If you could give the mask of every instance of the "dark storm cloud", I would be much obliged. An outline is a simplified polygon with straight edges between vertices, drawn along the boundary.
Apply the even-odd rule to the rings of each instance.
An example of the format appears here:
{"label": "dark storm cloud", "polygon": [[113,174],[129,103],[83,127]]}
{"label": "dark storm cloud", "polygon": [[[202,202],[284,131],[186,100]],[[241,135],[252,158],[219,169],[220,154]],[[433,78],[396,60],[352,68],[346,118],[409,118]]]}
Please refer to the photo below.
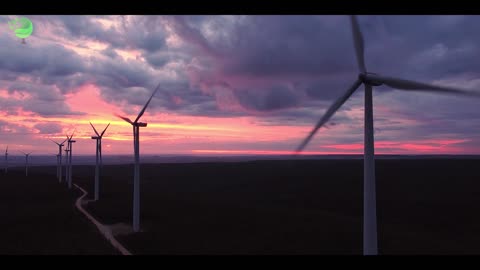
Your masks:
{"label": "dark storm cloud", "polygon": [[41,123],[34,125],[34,128],[38,130],[40,134],[53,134],[62,132],[62,128],[61,125],[54,123]]}
{"label": "dark storm cloud", "polygon": [[0,69],[10,71],[8,72],[27,73],[32,76],[65,76],[70,75],[76,72],[81,72],[85,70],[82,59],[76,54],[60,45],[55,44],[49,45],[31,47],[23,46],[19,46],[19,42],[5,35],[2,35],[0,39],[2,46],[0,46],[0,56],[2,60],[0,63]]}
{"label": "dark storm cloud", "polygon": [[[104,42],[109,44],[115,48],[126,49],[141,49],[150,52],[155,52],[165,47],[165,31],[158,21],[147,16],[128,16],[128,19],[124,16],[69,16],[65,15],[48,17],[49,22],[53,21],[57,24],[63,25],[68,35],[75,39],[79,37]],[[109,20],[113,18],[122,21],[121,26],[113,25],[104,27],[98,19],[104,19]]]}
{"label": "dark storm cloud", "polygon": [[258,89],[243,89],[234,91],[235,97],[237,98],[241,105],[248,109],[251,109],[257,111],[267,111],[278,110],[292,107],[297,106],[300,102],[301,98],[296,90],[283,86],[279,85],[263,91],[258,91]]}

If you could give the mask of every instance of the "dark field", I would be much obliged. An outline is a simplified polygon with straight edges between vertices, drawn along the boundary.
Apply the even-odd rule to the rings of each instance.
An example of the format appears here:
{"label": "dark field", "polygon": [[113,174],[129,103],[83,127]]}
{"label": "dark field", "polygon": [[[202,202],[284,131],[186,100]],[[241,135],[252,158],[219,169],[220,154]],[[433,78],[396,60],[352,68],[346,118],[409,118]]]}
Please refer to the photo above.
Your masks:
{"label": "dark field", "polygon": [[[106,254],[118,254],[102,236],[97,232],[96,227],[92,224],[75,208],[74,203],[82,193],[76,189],[69,191],[65,185],[60,185],[55,179],[55,175],[44,174],[33,168],[29,172],[29,177],[25,177],[25,170],[10,169],[6,176],[2,168],[0,176],[0,254],[29,254],[33,255],[72,254]],[[55,168],[52,173],[55,174]]]}
{"label": "dark field", "polygon": [[[116,237],[134,254],[362,254],[363,160],[297,160],[293,161],[261,161],[237,163],[145,164],[141,166],[141,225],[143,232]],[[480,160],[468,159],[419,159],[415,160],[376,160],[379,249],[380,254],[480,254]],[[10,218],[7,235],[11,239],[13,234],[29,233],[43,239],[81,236],[83,243],[89,235],[93,245],[89,251],[108,252],[102,238],[73,207],[74,198],[78,197],[78,192],[69,193],[55,181],[54,167],[32,168],[32,175],[51,171],[53,180],[36,179],[35,189],[18,187],[11,181],[1,190],[10,190],[6,194],[2,191],[2,225],[7,213],[18,210],[4,205],[5,197],[18,201],[23,198],[18,207],[25,208],[28,203],[37,210],[14,215]],[[104,166],[101,189],[100,201],[89,205],[87,209],[102,222],[109,224],[121,222],[131,224],[132,212],[133,165]],[[73,170],[74,181],[93,195],[94,166],[75,166]],[[82,252],[81,247],[59,246],[55,250],[67,250]],[[8,249],[2,240],[0,252],[5,254]],[[40,253],[34,245],[23,248]],[[38,203],[45,200],[51,202],[43,207]],[[19,179],[14,180],[20,185],[28,185]],[[30,190],[28,196],[20,190]],[[52,222],[50,215],[57,219]]]}

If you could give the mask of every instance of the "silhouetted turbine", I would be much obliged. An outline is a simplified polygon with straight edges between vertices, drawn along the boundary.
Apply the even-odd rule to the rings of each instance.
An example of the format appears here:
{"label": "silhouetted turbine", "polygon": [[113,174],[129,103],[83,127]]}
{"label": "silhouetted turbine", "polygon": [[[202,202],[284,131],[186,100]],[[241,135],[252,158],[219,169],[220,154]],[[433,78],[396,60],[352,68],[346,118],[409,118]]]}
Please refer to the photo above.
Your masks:
{"label": "silhouetted turbine", "polygon": [[90,121],[90,124],[92,127],[97,136],[92,136],[91,138],[96,140],[96,158],[95,179],[95,183],[94,200],[98,200],[99,198],[99,161],[100,159],[100,164],[102,164],[102,150],[101,146],[102,138],[105,132],[108,128],[110,124],[110,122],[107,126],[102,132],[101,134],[98,133],[92,123]]}
{"label": "silhouetted turbine", "polygon": [[63,142],[59,143],[56,142],[52,140],[51,141],[58,145],[59,149],[59,152],[57,156],[57,178],[58,178],[60,183],[61,183],[62,177],[62,148],[64,145],[65,141],[67,141],[67,139],[66,138]]}

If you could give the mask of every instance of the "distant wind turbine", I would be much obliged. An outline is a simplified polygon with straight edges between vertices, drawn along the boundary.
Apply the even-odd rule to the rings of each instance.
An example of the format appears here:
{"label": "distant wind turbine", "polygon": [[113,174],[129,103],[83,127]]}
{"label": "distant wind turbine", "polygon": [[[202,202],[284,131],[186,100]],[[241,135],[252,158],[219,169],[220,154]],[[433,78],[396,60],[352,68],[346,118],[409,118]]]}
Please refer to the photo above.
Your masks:
{"label": "distant wind turbine", "polygon": [[5,156],[5,173],[9,172],[8,171],[8,146],[6,147]]}
{"label": "distant wind turbine", "polygon": [[59,143],[56,142],[52,140],[51,141],[58,145],[59,149],[59,153],[57,155],[57,178],[58,178],[60,183],[61,183],[62,177],[62,148],[67,140],[66,138],[63,142]]}
{"label": "distant wind turbine", "polygon": [[480,97],[480,93],[473,92],[451,87],[436,86],[429,84],[383,76],[367,72],[364,60],[364,40],[359,25],[355,16],[350,16],[354,46],[356,55],[357,62],[360,72],[357,79],[354,83],[340,98],[335,101],[318,122],[314,128],[297,149],[297,153],[301,152],[306,146],[315,134],[351,96],[362,83],[365,87],[364,116],[364,196],[363,233],[363,251],[364,255],[378,255],[377,242],[376,192],[375,185],[374,148],[373,106],[372,93],[373,86],[379,86],[383,84],[395,89],[409,91],[423,91],[437,93],[452,94],[468,96]]}
{"label": "distant wind turbine", "polygon": [[67,134],[68,152],[68,188],[71,189],[72,187],[72,156],[73,148],[72,150],[73,145],[76,141],[72,139],[75,132],[75,130],[69,138]]}
{"label": "distant wind turbine", "polygon": [[160,82],[156,89],[155,89],[145,105],[138,115],[134,122],[129,119],[129,118],[114,114],[118,117],[129,123],[133,126],[134,146],[135,165],[134,166],[134,176],[133,199],[133,231],[138,232],[140,228],[140,182],[139,147],[139,127],[146,127],[147,123],[138,122],[141,117],[144,113],[146,109],[153,97],[160,87]]}
{"label": "distant wind turbine", "polygon": [[107,126],[102,132],[100,135],[90,121],[90,124],[92,127],[97,136],[92,136],[91,138],[96,140],[96,158],[95,179],[95,184],[94,199],[95,201],[99,199],[99,161],[100,159],[100,164],[102,164],[102,152],[101,148],[102,138],[105,132],[108,128],[110,124],[110,122]]}
{"label": "distant wind turbine", "polygon": [[28,175],[28,168],[29,162],[28,164],[29,155],[33,152],[27,153],[26,153],[22,151],[19,152],[21,152],[25,155],[26,159],[25,163],[26,175],[27,177]]}

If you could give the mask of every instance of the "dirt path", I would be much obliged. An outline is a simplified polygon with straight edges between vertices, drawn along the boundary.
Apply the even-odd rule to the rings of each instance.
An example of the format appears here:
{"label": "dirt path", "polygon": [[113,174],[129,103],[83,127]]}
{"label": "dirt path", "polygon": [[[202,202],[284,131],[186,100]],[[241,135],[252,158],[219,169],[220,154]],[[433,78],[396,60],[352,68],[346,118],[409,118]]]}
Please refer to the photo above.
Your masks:
{"label": "dirt path", "polygon": [[111,243],[113,247],[119,251],[122,255],[132,255],[128,250],[115,239],[110,226],[107,226],[101,223],[88,213],[82,206],[83,199],[88,193],[82,188],[75,184],[73,185],[83,193],[83,195],[78,198],[76,202],[76,208],[86,216],[98,229],[107,240]]}

